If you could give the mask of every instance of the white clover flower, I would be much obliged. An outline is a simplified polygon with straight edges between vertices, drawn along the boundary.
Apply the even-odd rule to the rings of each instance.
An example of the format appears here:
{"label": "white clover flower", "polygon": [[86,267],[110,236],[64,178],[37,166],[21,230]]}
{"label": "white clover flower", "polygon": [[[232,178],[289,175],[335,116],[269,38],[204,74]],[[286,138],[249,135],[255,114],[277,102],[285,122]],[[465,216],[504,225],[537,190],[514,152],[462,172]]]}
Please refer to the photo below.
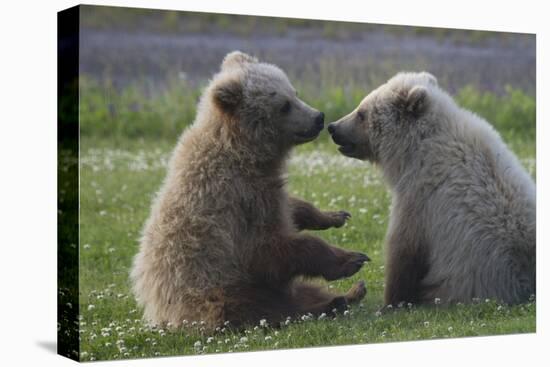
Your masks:
{"label": "white clover flower", "polygon": [[348,316],[350,313],[350,311],[349,310],[345,310],[343,313],[344,316]]}
{"label": "white clover flower", "polygon": [[429,327],[430,323],[429,321],[425,321],[424,324],[425,327]]}
{"label": "white clover flower", "polygon": [[246,337],[241,337],[240,339],[240,343],[246,343],[248,340],[248,338]]}
{"label": "white clover flower", "polygon": [[111,342],[106,342],[105,345],[105,347],[109,347],[113,345],[112,344]]}
{"label": "white clover flower", "polygon": [[318,320],[322,320],[322,319],[326,318],[326,312],[325,314],[324,312],[320,314],[318,318]]}
{"label": "white clover flower", "polygon": [[379,310],[375,312],[375,316],[377,317],[381,317],[382,316],[382,312]]}
{"label": "white clover flower", "polygon": [[270,335],[266,336],[265,336],[264,340],[267,341],[272,340],[272,336],[268,336]]}
{"label": "white clover flower", "polygon": [[194,348],[200,348],[202,346],[202,342],[199,340],[194,343]]}
{"label": "white clover flower", "polygon": [[263,327],[267,327],[268,325],[267,320],[265,319],[261,319],[259,323],[260,326]]}
{"label": "white clover flower", "polygon": [[449,328],[448,326],[448,331],[451,332],[453,331],[453,327],[451,325]]}
{"label": "white clover flower", "polygon": [[215,339],[212,337],[208,337],[206,341],[206,343],[213,343],[211,342]]}
{"label": "white clover flower", "polygon": [[441,299],[439,298],[435,298],[434,301],[435,304],[438,305],[441,303]]}
{"label": "white clover flower", "polygon": [[89,304],[87,308],[88,310],[89,311],[90,311],[94,309],[95,307],[95,305],[91,304],[90,305]]}

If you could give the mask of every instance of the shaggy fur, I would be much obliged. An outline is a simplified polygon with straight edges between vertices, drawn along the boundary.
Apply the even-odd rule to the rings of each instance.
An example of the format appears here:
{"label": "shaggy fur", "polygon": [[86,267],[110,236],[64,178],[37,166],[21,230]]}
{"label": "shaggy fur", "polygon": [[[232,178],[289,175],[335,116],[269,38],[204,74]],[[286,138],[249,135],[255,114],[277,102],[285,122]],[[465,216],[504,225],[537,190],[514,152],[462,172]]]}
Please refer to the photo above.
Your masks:
{"label": "shaggy fur", "polygon": [[443,302],[470,302],[474,298],[489,298],[512,304],[526,301],[535,291],[536,228],[535,207],[535,183],[497,133],[485,120],[457,106],[450,96],[439,88],[435,77],[427,73],[400,73],[368,95],[352,113],[329,125],[329,131],[342,153],[348,156],[373,162],[380,166],[394,196],[386,243],[386,270],[385,303],[395,305],[401,302],[433,302],[436,297]]}
{"label": "shaggy fur", "polygon": [[318,229],[342,226],[350,215],[345,212],[321,212],[310,204],[295,198],[289,198],[285,189],[285,161],[292,146],[315,139],[323,127],[323,115],[300,100],[284,73],[275,66],[263,63],[243,53],[233,52],[226,56],[219,72],[212,80],[201,98],[195,122],[180,138],[169,163],[168,174],[156,199],[144,229],[139,252],[135,258],[131,276],[134,291],[140,305],[144,307],[144,317],[154,324],[178,326],[195,321],[209,330],[228,322],[237,327],[263,319],[275,324],[287,317],[307,313],[329,313],[334,308],[341,309],[361,299],[367,293],[364,284],[359,282],[345,295],[330,294],[318,286],[295,279],[299,276],[320,276],[330,280],[347,277],[357,272],[368,258],[364,255],[334,247],[313,236],[297,233],[301,229]]}

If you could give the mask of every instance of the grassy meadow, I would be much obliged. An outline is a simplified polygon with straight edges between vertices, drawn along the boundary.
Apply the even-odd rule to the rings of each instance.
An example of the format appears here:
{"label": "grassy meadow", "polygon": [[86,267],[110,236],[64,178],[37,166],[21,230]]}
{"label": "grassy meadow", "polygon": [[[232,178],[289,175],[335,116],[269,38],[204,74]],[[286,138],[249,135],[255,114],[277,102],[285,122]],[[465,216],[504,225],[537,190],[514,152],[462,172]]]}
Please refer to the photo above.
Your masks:
{"label": "grassy meadow", "polygon": [[[137,253],[140,230],[148,214],[152,198],[165,176],[167,162],[178,135],[192,121],[201,86],[193,87],[180,80],[170,84],[162,92],[151,92],[146,85],[136,84],[120,89],[84,77],[81,82],[80,116],[81,120],[80,203],[80,357],[83,361],[192,354],[236,352],[259,350],[471,336],[535,332],[536,302],[510,307],[486,299],[470,305],[459,305],[448,308],[414,306],[383,315],[376,313],[382,304],[384,265],[383,243],[391,197],[377,169],[369,164],[341,156],[324,132],[316,141],[299,147],[293,152],[289,166],[289,191],[325,210],[345,209],[353,215],[344,228],[315,232],[330,243],[367,253],[373,260],[351,278],[326,284],[328,288],[344,291],[360,278],[366,281],[368,294],[363,303],[332,319],[316,319],[306,316],[298,320],[289,320],[286,326],[277,329],[260,324],[240,333],[224,330],[212,335],[163,330],[147,326],[130,290],[128,276],[132,258]],[[531,174],[535,177],[535,98],[509,86],[503,94],[484,92],[472,87],[463,87],[455,95],[458,102],[491,121]],[[300,94],[307,102],[325,112],[329,122],[350,111],[367,91],[357,86],[345,88],[336,86],[320,91],[297,83]]]}

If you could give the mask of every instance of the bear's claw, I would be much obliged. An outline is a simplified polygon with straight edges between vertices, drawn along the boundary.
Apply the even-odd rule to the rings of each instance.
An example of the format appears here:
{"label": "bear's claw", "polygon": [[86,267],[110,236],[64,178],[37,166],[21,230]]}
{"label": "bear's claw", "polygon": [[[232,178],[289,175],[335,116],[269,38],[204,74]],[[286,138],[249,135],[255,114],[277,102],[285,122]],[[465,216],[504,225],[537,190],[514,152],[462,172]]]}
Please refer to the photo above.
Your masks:
{"label": "bear's claw", "polygon": [[329,212],[327,213],[328,215],[331,219],[331,225],[336,228],[342,227],[351,216],[349,212],[342,210],[334,212]]}

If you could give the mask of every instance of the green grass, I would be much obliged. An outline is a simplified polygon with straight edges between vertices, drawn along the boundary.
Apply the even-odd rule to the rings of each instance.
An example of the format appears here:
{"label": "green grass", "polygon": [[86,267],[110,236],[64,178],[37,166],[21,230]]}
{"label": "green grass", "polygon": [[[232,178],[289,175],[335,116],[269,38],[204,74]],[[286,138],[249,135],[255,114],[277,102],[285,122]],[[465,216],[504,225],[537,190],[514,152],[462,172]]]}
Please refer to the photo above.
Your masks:
{"label": "green grass", "polygon": [[[227,330],[214,335],[189,334],[148,328],[141,320],[142,313],[130,292],[128,276],[132,258],[137,253],[140,230],[149,213],[151,199],[165,177],[165,166],[175,140],[183,128],[192,120],[199,89],[181,84],[170,86],[165,92],[148,94],[136,87],[118,92],[91,82],[85,85],[81,99],[81,156],[80,297],[81,360],[97,360],[204,353],[227,352],[441,338],[534,332],[536,317],[535,302],[512,307],[482,300],[476,304],[441,308],[437,306],[408,308],[380,316],[375,313],[382,304],[383,282],[383,241],[387,223],[390,195],[383,183],[379,172],[372,165],[340,156],[324,135],[313,143],[299,147],[293,154],[290,165],[289,191],[324,209],[346,209],[353,217],[344,228],[315,232],[332,244],[365,252],[373,259],[359,273],[348,279],[329,283],[333,291],[344,291],[355,281],[362,279],[366,281],[369,292],[363,304],[332,320],[293,321],[281,329],[257,327],[238,333]],[[531,173],[535,176],[535,99],[511,87],[505,95],[499,96],[467,88],[458,93],[457,100],[464,106],[477,112],[492,122]],[[322,93],[300,93],[310,98],[308,102],[325,111],[328,120],[333,120],[352,109],[366,91],[333,88]]]}

